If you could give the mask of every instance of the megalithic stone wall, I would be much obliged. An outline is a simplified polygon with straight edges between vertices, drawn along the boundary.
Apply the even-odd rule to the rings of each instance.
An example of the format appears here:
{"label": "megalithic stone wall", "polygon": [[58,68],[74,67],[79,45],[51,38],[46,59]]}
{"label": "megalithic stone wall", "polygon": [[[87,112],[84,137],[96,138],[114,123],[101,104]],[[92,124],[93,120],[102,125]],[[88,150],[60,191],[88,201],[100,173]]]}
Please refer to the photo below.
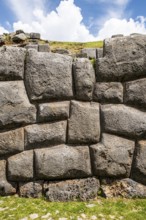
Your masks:
{"label": "megalithic stone wall", "polygon": [[103,196],[146,197],[146,35],[132,35],[132,36],[107,39],[104,42],[103,53],[97,49],[96,72],[88,58],[73,58],[67,55],[56,54],[49,52],[38,52],[33,49],[27,49],[12,47],[1,47],[0,50],[0,195],[8,195],[17,194],[27,197],[38,197],[43,195],[51,201],[65,201],[79,199],[84,200],[95,198],[99,191]]}

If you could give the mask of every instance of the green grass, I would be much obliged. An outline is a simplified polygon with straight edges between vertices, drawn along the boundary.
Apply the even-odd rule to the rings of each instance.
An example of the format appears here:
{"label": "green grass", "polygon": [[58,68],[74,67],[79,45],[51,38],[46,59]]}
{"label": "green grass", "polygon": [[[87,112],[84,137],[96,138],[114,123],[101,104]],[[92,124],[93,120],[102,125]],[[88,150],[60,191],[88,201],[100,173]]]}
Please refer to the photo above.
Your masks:
{"label": "green grass", "polygon": [[99,48],[103,47],[103,41],[91,42],[82,43],[74,42],[62,42],[52,41],[50,42],[49,43],[49,44],[51,48],[52,51],[58,48],[61,48],[69,50],[72,53],[79,53],[80,50],[84,48]]}
{"label": "green grass", "polygon": [[[30,220],[30,214],[36,214],[39,216],[34,219],[60,220],[70,219],[77,220],[84,220],[84,219],[88,220],[92,219],[103,220],[146,220],[146,200],[142,199],[135,199],[131,200],[123,199],[96,199],[95,201],[83,202],[64,202],[66,203],[58,202],[54,202],[50,203],[44,199],[33,199],[14,197],[0,197],[0,220],[15,220],[26,219]],[[43,215],[48,214],[48,217]]]}

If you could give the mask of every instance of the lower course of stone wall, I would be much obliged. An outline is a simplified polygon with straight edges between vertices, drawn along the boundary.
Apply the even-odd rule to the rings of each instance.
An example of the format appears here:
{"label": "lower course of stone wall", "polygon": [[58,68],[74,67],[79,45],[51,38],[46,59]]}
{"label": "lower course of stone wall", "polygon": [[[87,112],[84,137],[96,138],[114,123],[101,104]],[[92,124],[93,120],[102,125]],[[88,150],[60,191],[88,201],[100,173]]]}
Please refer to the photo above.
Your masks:
{"label": "lower course of stone wall", "polygon": [[88,58],[72,58],[71,56],[48,52],[39,52],[34,49],[26,49],[14,47],[6,47],[4,46],[0,48],[0,195],[4,196],[16,194],[26,197],[39,197],[44,196],[50,201],[55,201],[84,200],[93,199],[98,195],[106,197],[114,197],[120,196],[128,198],[137,197],[141,198],[146,197],[146,35],[134,35],[126,37],[121,36],[114,38],[104,40],[103,55],[96,58],[96,71]]}

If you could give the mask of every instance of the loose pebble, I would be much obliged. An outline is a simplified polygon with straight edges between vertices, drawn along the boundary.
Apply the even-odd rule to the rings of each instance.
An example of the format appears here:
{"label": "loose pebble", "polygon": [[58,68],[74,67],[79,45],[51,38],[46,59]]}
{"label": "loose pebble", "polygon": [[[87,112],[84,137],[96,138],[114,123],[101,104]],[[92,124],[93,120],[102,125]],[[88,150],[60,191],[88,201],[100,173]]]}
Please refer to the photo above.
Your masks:
{"label": "loose pebble", "polygon": [[34,213],[35,214],[31,214],[29,217],[32,219],[34,219],[38,218],[38,214]]}
{"label": "loose pebble", "polygon": [[87,204],[86,206],[87,208],[91,208],[97,206],[94,204]]}
{"label": "loose pebble", "polygon": [[48,213],[40,218],[44,219],[47,218],[51,215],[51,214],[52,213]]}

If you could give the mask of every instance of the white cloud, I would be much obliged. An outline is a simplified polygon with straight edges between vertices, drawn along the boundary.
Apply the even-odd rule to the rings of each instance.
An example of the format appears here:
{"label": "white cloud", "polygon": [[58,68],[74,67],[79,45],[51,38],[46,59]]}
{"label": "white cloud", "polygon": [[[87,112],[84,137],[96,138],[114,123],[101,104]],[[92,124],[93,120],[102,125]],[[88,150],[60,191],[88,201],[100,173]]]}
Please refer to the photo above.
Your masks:
{"label": "white cloud", "polygon": [[139,33],[146,34],[146,25],[145,27],[146,17],[145,19],[142,15],[135,20],[131,18],[129,20],[123,19],[112,18],[106,21],[103,26],[98,33],[98,39],[103,39],[109,37],[110,37],[115,34],[121,34],[128,35],[132,33]]}
{"label": "white cloud", "polygon": [[[40,32],[43,38],[51,40],[75,41],[92,41],[97,39],[90,33],[86,26],[82,23],[83,18],[81,13],[81,9],[74,4],[74,0],[62,0],[59,5],[56,9],[56,11],[52,11],[49,13],[45,15],[42,9],[37,9],[33,10],[33,19],[30,19],[29,23],[27,22],[23,22],[20,18],[20,21],[16,22],[13,24],[14,30],[18,29],[22,29],[27,32],[35,31],[36,32]],[[17,1],[19,0],[14,0]]]}
{"label": "white cloud", "polygon": [[4,33],[8,33],[8,32],[4,27],[0,26],[0,35],[2,35]]}

